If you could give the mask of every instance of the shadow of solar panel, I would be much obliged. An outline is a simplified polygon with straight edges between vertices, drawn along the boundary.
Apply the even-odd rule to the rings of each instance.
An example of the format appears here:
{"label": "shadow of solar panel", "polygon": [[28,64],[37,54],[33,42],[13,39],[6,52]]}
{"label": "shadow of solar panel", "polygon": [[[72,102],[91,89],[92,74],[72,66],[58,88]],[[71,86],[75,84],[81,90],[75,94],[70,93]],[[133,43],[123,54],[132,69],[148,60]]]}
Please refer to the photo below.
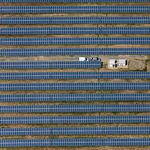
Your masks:
{"label": "shadow of solar panel", "polygon": [[29,94],[27,95],[0,95],[0,102],[23,102],[38,101],[51,101],[52,99],[51,98],[51,94]]}
{"label": "shadow of solar panel", "polygon": [[1,13],[51,13],[50,9],[52,8],[49,6],[1,6]]}
{"label": "shadow of solar panel", "polygon": [[1,18],[0,21],[1,19],[1,24],[50,24],[50,17],[1,17]]}
{"label": "shadow of solar panel", "polygon": [[1,56],[26,56],[30,55],[28,56],[32,55],[30,56],[39,55],[51,55],[50,52],[52,50],[48,49],[1,49]]}

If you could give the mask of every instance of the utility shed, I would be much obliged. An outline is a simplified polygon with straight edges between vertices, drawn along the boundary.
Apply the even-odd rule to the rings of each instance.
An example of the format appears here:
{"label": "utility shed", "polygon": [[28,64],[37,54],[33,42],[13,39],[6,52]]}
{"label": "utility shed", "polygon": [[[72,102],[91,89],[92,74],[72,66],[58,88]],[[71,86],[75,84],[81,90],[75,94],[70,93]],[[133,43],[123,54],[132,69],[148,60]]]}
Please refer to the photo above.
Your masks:
{"label": "utility shed", "polygon": [[117,60],[117,66],[126,66],[126,60],[124,59],[121,59]]}
{"label": "utility shed", "polygon": [[110,67],[115,67],[115,59],[110,59],[109,64]]}

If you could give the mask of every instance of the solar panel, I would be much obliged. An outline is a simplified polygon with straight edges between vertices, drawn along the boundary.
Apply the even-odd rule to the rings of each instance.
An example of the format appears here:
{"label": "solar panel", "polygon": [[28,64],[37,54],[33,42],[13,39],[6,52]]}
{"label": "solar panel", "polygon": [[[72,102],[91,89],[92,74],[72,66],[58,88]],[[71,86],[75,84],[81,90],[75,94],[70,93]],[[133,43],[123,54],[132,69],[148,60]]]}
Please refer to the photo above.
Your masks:
{"label": "solar panel", "polygon": [[100,55],[101,51],[101,49],[99,48],[61,48],[59,49],[51,49],[51,55]]}
{"label": "solar panel", "polygon": [[98,17],[51,17],[51,24],[100,24],[100,18]]}
{"label": "solar panel", "polygon": [[0,131],[0,136],[12,136],[17,135],[21,136],[22,135],[98,135],[96,134],[103,135],[115,135],[138,134],[150,134],[150,127],[54,127],[52,128],[1,128]]}
{"label": "solar panel", "polygon": [[0,113],[27,113],[44,112],[149,112],[150,110],[150,105],[146,104],[147,105],[137,104],[135,105],[26,105],[2,106],[0,108]]}
{"label": "solar panel", "polygon": [[100,34],[100,27],[52,27],[51,30],[51,34]]}
{"label": "solar panel", "polygon": [[52,97],[51,94],[30,94],[26,95],[0,95],[0,102],[23,102],[38,101],[52,101]]}
{"label": "solar panel", "polygon": [[149,6],[100,6],[100,11],[98,12],[103,13],[148,13],[149,11]]}
{"label": "solar panel", "polygon": [[51,84],[49,83],[21,83],[15,84],[11,83],[13,84],[0,84],[0,91],[11,91],[26,90],[51,90]]}
{"label": "solar panel", "polygon": [[36,34],[34,35],[39,34],[52,34],[50,32],[50,28],[48,27],[44,27],[42,28],[1,28],[1,35],[31,35],[34,34],[32,35]]}
{"label": "solar panel", "polygon": [[64,123],[62,124],[73,123],[150,123],[150,116],[51,116],[38,116],[34,117],[0,117],[0,124],[50,124],[50,123],[54,124],[58,123],[56,124]]}
{"label": "solar panel", "polygon": [[39,94],[17,95],[0,95],[0,102],[12,102],[19,101],[17,102],[32,101],[149,101],[150,99],[150,94],[148,93],[141,93],[139,94],[135,93],[133,94]]}
{"label": "solar panel", "polygon": [[99,6],[51,6],[51,13],[99,13]]}
{"label": "solar panel", "polygon": [[148,27],[101,27],[101,34],[150,34],[150,28]]}
{"label": "solar panel", "polygon": [[80,61],[63,61],[59,62],[53,61],[55,62],[51,62],[51,68],[101,68],[101,61],[82,61],[84,62]]}
{"label": "solar panel", "polygon": [[50,38],[1,38],[1,45],[51,45]]}
{"label": "solar panel", "polygon": [[21,90],[149,90],[150,88],[150,83],[21,83],[23,84],[17,83],[19,84],[0,84],[0,91],[4,91]]}
{"label": "solar panel", "polygon": [[149,17],[101,17],[101,24],[149,24],[150,22]]}
{"label": "solar panel", "polygon": [[0,20],[1,22],[0,23],[3,24],[50,24],[51,22],[50,21],[50,17],[1,17]]}
{"label": "solar panel", "polygon": [[1,0],[0,2],[9,3],[7,2],[11,3],[9,2],[14,3],[25,3],[30,2],[28,3],[35,2],[51,2],[51,0]]}
{"label": "solar panel", "polygon": [[52,50],[48,49],[2,49],[0,50],[1,52],[1,56],[27,56],[42,55],[51,55],[50,52]]}
{"label": "solar panel", "polygon": [[51,13],[51,7],[49,6],[1,6],[1,13]]}
{"label": "solar panel", "polygon": [[24,79],[22,80],[29,79],[51,79],[51,75],[50,72],[23,72],[25,73],[22,72],[20,73],[0,73],[0,79],[3,80],[19,80]]}
{"label": "solar panel", "polygon": [[150,49],[148,48],[102,48],[102,55],[149,55],[150,53]]}
{"label": "solar panel", "polygon": [[61,48],[59,49],[2,49],[0,50],[1,56],[25,56],[32,55],[30,56],[37,55],[150,55],[150,48],[101,48],[103,49],[97,48]]}
{"label": "solar panel", "polygon": [[0,69],[26,69],[41,68],[50,68],[50,62],[1,62],[0,65],[1,63],[1,68]]}

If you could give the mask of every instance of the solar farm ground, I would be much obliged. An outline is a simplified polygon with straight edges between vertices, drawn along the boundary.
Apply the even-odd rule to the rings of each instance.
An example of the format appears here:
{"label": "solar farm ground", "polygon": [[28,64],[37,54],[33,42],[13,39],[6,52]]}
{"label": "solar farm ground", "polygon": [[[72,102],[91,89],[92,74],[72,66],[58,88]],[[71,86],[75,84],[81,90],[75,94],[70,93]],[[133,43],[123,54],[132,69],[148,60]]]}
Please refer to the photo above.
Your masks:
{"label": "solar farm ground", "polygon": [[[21,125],[0,125],[0,128],[19,128],[42,127],[120,127],[149,126],[149,124],[142,123],[140,124],[51,124],[39,124],[29,125],[25,124]],[[44,150],[88,150],[86,149],[93,150],[143,150],[150,149],[150,146],[129,146],[125,147],[45,147],[9,148],[0,148],[0,150],[33,150],[37,149]],[[72,135],[66,136],[62,135],[58,136],[49,136],[10,136],[0,137],[2,139],[33,139],[60,138],[150,138],[150,135]],[[146,79],[84,79],[78,80],[14,80],[0,81],[0,83],[50,83],[59,82],[63,83],[72,82],[120,82],[150,82],[150,80]],[[0,92],[0,94],[64,94],[99,93],[150,93],[150,91],[144,90],[126,90],[92,91],[88,91],[81,90],[77,91],[10,91]],[[11,113],[1,114],[1,117],[26,116],[74,116],[78,115],[85,116],[114,115],[150,115],[150,112],[140,113],[106,113],[94,112],[92,113]],[[144,16],[150,16],[150,14],[8,14],[6,15],[0,14],[0,17],[70,17],[85,17],[96,16],[100,17],[105,16],[109,17],[118,16],[137,16],[135,17]],[[130,63],[129,70],[135,70],[141,68],[140,71],[146,69],[150,72],[150,56],[99,56],[102,60],[106,64],[109,58],[123,58],[127,59]],[[150,104],[150,102],[95,102],[86,101],[82,102],[12,102],[6,102],[0,103],[0,105],[58,105],[69,104],[67,105],[76,104]],[[58,46],[53,46],[47,45],[49,46],[1,46],[2,49],[9,48],[74,48],[125,48],[148,48],[149,45],[95,45],[69,46],[64,46],[66,45]],[[70,5],[124,5],[150,5],[150,3],[63,3],[65,4],[59,3],[6,3],[2,4],[1,2],[1,6],[42,6],[57,5],[61,6]],[[49,57],[41,56],[35,57],[4,57],[0,58],[0,61],[51,61],[70,60],[72,61],[77,60],[78,56],[57,56]],[[27,35],[21,36],[0,36],[2,38],[18,38],[23,38],[27,37],[31,38],[38,37],[36,38],[47,37],[150,37],[150,35],[51,35]],[[0,28],[5,27],[68,27],[110,27],[114,26],[127,27],[150,27],[150,24],[132,25],[125,25],[127,24],[119,25],[92,25],[87,25],[0,25]],[[69,71],[67,72],[75,71],[110,71],[105,67],[101,69],[39,69],[17,70],[0,70],[0,72],[48,72]],[[139,67],[139,64],[143,65],[142,67]],[[144,61],[144,64],[140,63]]]}

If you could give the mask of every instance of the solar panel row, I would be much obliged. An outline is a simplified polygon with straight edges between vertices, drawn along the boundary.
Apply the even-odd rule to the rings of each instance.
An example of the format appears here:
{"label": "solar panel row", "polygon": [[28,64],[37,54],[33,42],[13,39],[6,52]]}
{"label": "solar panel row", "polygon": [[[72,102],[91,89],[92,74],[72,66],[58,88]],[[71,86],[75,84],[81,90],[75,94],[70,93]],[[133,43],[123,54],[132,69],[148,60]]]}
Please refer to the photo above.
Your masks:
{"label": "solar panel row", "polygon": [[82,135],[93,134],[108,135],[115,134],[150,134],[150,127],[64,127],[55,127],[53,128],[1,128],[0,131],[0,136],[6,136],[23,135]]}
{"label": "solar panel row", "polygon": [[150,94],[148,93],[143,93],[139,94],[37,94],[19,95],[0,95],[0,102],[20,102],[41,101],[150,101]]}
{"label": "solar panel row", "polygon": [[0,91],[9,91],[32,90],[150,90],[150,83],[148,82],[139,83],[21,83],[13,84],[15,83],[7,84],[0,84]]}
{"label": "solar panel row", "polygon": [[119,44],[150,44],[150,38],[148,37],[114,37],[109,37],[105,38],[106,37],[102,38],[1,38],[0,41],[0,45],[103,45],[110,44],[108,45]]}
{"label": "solar panel row", "polygon": [[29,3],[34,2],[149,2],[149,0],[1,0],[0,2],[6,3],[9,2],[14,3],[12,2],[17,3],[15,2],[20,3],[22,2],[23,3],[31,2]]}
{"label": "solar panel row", "polygon": [[[53,62],[0,62],[0,69],[31,69],[36,68],[37,70],[37,68],[41,69],[46,68],[44,69],[53,68],[101,68],[101,61],[65,61],[59,62],[55,61]],[[39,73],[44,75],[46,73],[42,72],[44,73]],[[45,75],[48,76],[49,72],[48,74]],[[46,78],[48,78],[47,76]]]}
{"label": "solar panel row", "polygon": [[150,13],[150,6],[1,6],[0,9],[0,13]]}
{"label": "solar panel row", "polygon": [[33,113],[37,112],[41,113],[46,112],[149,112],[150,110],[150,105],[146,104],[132,105],[120,105],[116,104],[118,105],[22,105],[4,106],[0,106],[0,113]]}
{"label": "solar panel row", "polygon": [[108,138],[110,139],[6,139],[0,140],[0,147],[22,147],[43,146],[146,146],[150,145],[150,138],[138,138],[118,139],[114,139]]}
{"label": "solar panel row", "polygon": [[148,17],[1,17],[0,20],[0,24],[149,24],[150,22],[150,18]]}
{"label": "solar panel row", "polygon": [[150,72],[22,72],[18,73],[0,73],[0,80],[13,80],[30,79],[149,79],[150,77]]}
{"label": "solar panel row", "polygon": [[1,49],[0,52],[0,56],[26,56],[43,55],[76,55],[150,55],[150,48],[61,48],[59,49]]}
{"label": "solar panel row", "polygon": [[0,117],[0,124],[63,124],[61,123],[66,124],[71,123],[69,124],[76,123],[150,123],[150,116],[142,116],[144,115],[139,116],[135,115],[136,116],[41,116],[23,117]]}
{"label": "solar panel row", "polygon": [[66,34],[64,35],[69,34],[150,34],[150,27],[53,27],[51,28],[47,27],[45,27],[40,28],[0,28],[0,34],[3,35],[24,35],[41,34]]}

